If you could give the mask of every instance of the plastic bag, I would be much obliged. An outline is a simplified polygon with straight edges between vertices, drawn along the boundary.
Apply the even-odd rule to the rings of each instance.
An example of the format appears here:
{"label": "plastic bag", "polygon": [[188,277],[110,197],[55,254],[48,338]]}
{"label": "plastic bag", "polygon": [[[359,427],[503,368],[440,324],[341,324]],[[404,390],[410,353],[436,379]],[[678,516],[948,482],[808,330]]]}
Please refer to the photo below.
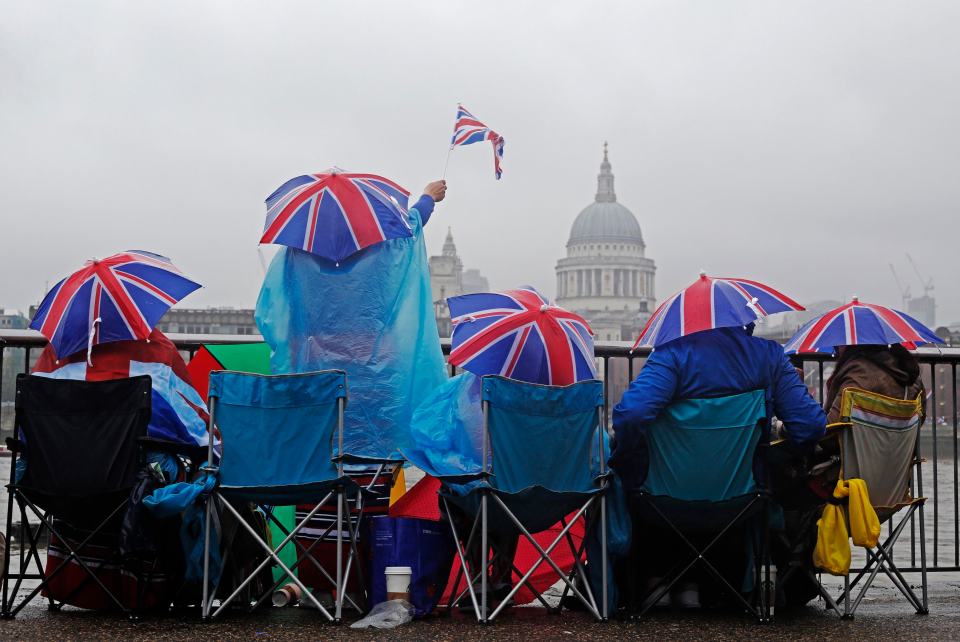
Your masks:
{"label": "plastic bag", "polygon": [[480,472],[482,464],[482,415],[480,378],[470,373],[466,372],[448,380],[428,394],[413,413],[410,431],[410,445],[402,450],[410,462],[434,476],[459,475]]}
{"label": "plastic bag", "polygon": [[845,484],[844,490],[848,498],[848,515],[850,527],[850,535],[855,545],[873,548],[877,546],[880,534],[880,525],[878,517],[869,499],[866,483],[863,479],[851,479],[838,482],[838,490],[835,490],[834,495],[839,496],[841,483]]}
{"label": "plastic bag", "polygon": [[272,349],[271,368],[274,374],[342,368],[348,375],[349,396],[345,414],[345,453],[358,456],[401,458],[397,450],[408,444],[411,415],[424,398],[447,379],[434,313],[427,260],[419,213],[411,208],[409,216],[413,237],[393,239],[373,245],[338,263],[298,249],[283,247],[270,265],[257,302],[255,318],[262,335]]}
{"label": "plastic bag", "polygon": [[848,533],[842,507],[832,504],[827,504],[824,508],[821,518],[817,522],[818,531],[816,544],[813,554],[813,562],[816,567],[834,575],[840,576],[845,575],[850,571],[851,556]]}
{"label": "plastic bag", "polygon": [[372,628],[383,629],[391,629],[410,622],[413,618],[412,614],[413,608],[411,604],[404,600],[391,600],[375,605],[367,616],[351,624],[351,628],[358,629]]}

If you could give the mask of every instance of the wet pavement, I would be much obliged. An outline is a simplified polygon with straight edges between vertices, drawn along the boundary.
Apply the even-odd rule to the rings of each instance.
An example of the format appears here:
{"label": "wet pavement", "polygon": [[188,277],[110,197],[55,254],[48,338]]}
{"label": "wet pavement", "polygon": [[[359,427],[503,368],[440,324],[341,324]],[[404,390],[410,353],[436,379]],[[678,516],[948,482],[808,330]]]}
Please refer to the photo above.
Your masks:
{"label": "wet pavement", "polygon": [[316,611],[294,608],[268,608],[255,614],[232,613],[212,623],[202,623],[196,611],[147,615],[135,625],[119,615],[86,612],[68,608],[60,612],[48,612],[42,603],[26,608],[14,621],[0,621],[0,639],[36,640],[111,639],[138,640],[274,640],[475,640],[597,640],[650,638],[660,640],[756,640],[777,639],[862,640],[960,639],[960,582],[933,582],[930,588],[930,615],[919,616],[889,588],[877,587],[875,593],[864,602],[854,621],[843,621],[815,603],[801,610],[778,612],[774,624],[760,626],[738,614],[705,612],[659,612],[642,621],[597,623],[579,613],[566,612],[556,617],[539,608],[514,608],[491,625],[482,627],[464,613],[428,618],[391,631],[361,630],[325,623]]}

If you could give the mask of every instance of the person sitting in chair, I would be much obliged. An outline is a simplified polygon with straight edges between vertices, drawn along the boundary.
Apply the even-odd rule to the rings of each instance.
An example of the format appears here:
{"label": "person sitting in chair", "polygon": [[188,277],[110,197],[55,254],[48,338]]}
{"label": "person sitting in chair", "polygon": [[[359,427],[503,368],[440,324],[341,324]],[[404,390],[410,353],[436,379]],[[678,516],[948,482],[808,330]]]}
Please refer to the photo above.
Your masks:
{"label": "person sitting in chair", "polygon": [[[648,463],[646,431],[667,407],[680,400],[720,397],[761,389],[766,391],[767,424],[763,427],[762,442],[769,442],[769,420],[775,416],[784,423],[786,436],[792,447],[802,450],[810,449],[825,433],[826,415],[810,394],[777,342],[752,336],[753,324],[746,327],[719,328],[691,334],[657,347],[647,360],[639,375],[630,385],[613,411],[614,440],[610,465],[622,479],[628,494],[638,492],[646,477]],[[663,541],[645,549],[657,551],[656,559],[650,559],[644,570],[654,584],[666,573],[681,553],[675,538],[665,537]],[[677,586],[671,598],[676,606],[694,608],[700,605],[698,585],[689,582]],[[720,559],[730,559],[733,574],[738,571],[731,561],[743,558],[741,541],[729,542],[730,556],[719,555]]]}
{"label": "person sitting in chair", "polygon": [[827,391],[824,406],[829,423],[839,422],[843,389],[853,387],[897,399],[916,399],[919,395],[923,411],[920,422],[925,414],[925,389],[921,378],[918,360],[902,345],[857,345],[839,347],[837,364],[827,383]]}

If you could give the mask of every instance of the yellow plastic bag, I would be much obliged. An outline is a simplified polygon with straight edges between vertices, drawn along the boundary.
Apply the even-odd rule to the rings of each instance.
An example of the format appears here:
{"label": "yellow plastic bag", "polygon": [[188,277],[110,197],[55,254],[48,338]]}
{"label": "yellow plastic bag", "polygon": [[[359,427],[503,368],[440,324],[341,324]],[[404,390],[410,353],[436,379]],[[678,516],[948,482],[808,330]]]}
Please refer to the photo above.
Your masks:
{"label": "yellow plastic bag", "polygon": [[[875,548],[878,544],[880,533],[880,525],[878,517],[870,501],[865,481],[861,479],[852,479],[847,481],[846,489],[849,495],[848,505],[849,531],[854,545]],[[838,495],[836,489],[834,495]]]}
{"label": "yellow plastic bag", "polygon": [[[840,505],[829,504],[825,507],[818,523],[818,537],[813,556],[814,565],[833,575],[846,575],[849,570],[851,559],[849,540],[852,536],[854,545],[872,548],[877,546],[880,533],[879,519],[870,501],[865,481],[861,479],[839,479],[832,495],[838,499],[848,498],[846,514]],[[847,523],[848,518],[850,526],[848,535]]]}
{"label": "yellow plastic bag", "polygon": [[841,507],[833,504],[827,504],[824,508],[821,517],[817,523],[818,529],[817,542],[813,554],[813,562],[815,566],[830,574],[839,576],[846,575],[849,571],[851,560],[851,554],[845,516]]}

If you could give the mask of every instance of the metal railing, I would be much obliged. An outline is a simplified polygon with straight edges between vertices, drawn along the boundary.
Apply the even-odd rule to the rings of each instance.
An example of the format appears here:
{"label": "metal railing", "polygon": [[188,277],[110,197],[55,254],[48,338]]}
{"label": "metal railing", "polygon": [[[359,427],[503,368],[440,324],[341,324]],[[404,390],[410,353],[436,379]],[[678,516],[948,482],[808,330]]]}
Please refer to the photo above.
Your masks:
{"label": "metal railing", "polygon": [[[958,471],[958,392],[957,369],[960,362],[960,348],[923,348],[916,352],[928,394],[927,419],[921,431],[922,473],[915,483],[918,495],[926,489],[929,500],[925,519],[928,526],[928,544],[933,547],[928,553],[930,571],[960,572],[960,475]],[[4,330],[0,335],[0,431],[12,431],[14,378],[20,372],[28,372],[47,341],[40,334],[29,330]],[[595,351],[599,376],[604,381],[605,411],[608,426],[611,409],[640,370],[650,351],[642,349],[632,353],[628,342],[604,342],[596,344]],[[828,378],[833,366],[833,357],[829,355],[804,355],[793,362],[804,370],[804,379],[812,396],[822,403]],[[263,339],[255,335],[201,335],[169,334],[170,338],[188,361],[203,344],[257,343]],[[916,569],[918,529],[911,525],[910,556],[901,558],[905,570]],[[449,339],[441,339],[444,354],[449,353]],[[451,366],[450,371],[453,375],[457,370]]]}

